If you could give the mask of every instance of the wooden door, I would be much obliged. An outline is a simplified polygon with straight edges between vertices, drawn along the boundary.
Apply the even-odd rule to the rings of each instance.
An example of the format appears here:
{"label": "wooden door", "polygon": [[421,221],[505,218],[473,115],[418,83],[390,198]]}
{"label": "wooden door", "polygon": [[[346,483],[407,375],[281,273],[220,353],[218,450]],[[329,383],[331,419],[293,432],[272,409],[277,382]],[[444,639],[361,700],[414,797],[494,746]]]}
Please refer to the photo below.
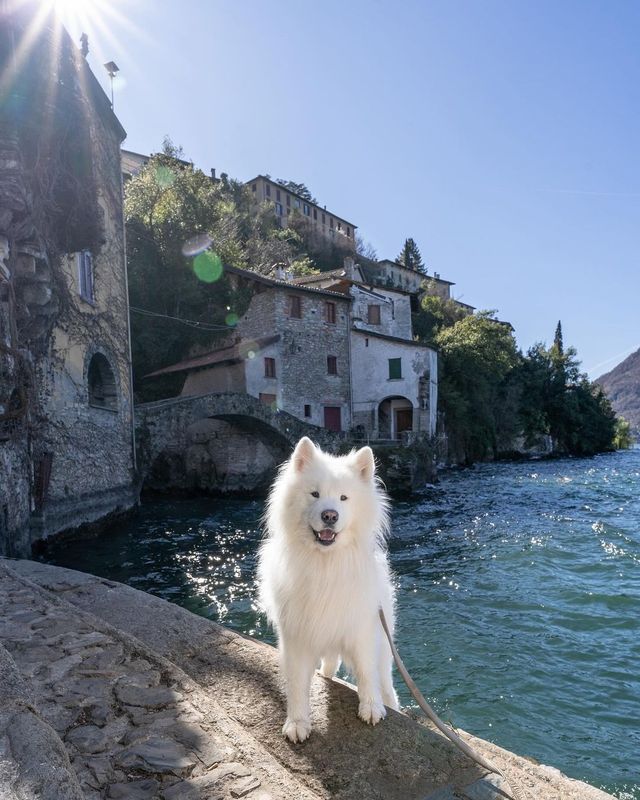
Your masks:
{"label": "wooden door", "polygon": [[395,413],[396,417],[396,438],[400,438],[400,434],[404,431],[408,430],[412,430],[413,418],[413,409],[396,409]]}
{"label": "wooden door", "polygon": [[329,430],[337,432],[341,431],[341,407],[334,407],[324,406],[324,427]]}

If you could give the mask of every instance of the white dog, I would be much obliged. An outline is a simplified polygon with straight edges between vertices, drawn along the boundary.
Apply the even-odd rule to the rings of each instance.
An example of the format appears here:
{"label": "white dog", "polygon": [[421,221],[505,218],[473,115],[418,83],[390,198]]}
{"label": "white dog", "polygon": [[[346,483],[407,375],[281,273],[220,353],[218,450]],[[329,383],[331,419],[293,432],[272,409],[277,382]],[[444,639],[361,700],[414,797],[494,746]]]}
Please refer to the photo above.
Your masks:
{"label": "white dog", "polygon": [[392,633],[394,621],[394,594],[383,540],[388,527],[388,501],[376,482],[373,452],[368,446],[340,458],[324,453],[305,437],[300,440],[290,460],[282,467],[269,496],[266,515],[267,537],[261,546],[258,571],[261,601],[277,632],[287,695],[287,715],[282,733],[293,742],[306,740],[311,731],[309,697],[312,674],[321,661],[321,675],[332,678],[342,659],[356,678],[359,698],[359,717],[373,726],[386,715],[385,705],[397,710],[398,702],[392,681],[392,657],[378,614],[381,606]]}

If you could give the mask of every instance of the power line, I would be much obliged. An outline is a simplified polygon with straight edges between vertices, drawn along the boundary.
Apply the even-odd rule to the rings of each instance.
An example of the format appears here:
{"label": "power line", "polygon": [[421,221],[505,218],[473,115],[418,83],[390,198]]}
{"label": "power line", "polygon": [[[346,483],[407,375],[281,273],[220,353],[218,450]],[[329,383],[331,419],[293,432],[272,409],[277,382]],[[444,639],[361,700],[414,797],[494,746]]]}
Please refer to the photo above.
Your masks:
{"label": "power line", "polygon": [[209,323],[186,319],[134,307],[130,305],[130,311],[140,314],[156,318],[168,319],[173,321],[178,322],[193,328],[210,332],[228,330],[236,327],[232,325]]}

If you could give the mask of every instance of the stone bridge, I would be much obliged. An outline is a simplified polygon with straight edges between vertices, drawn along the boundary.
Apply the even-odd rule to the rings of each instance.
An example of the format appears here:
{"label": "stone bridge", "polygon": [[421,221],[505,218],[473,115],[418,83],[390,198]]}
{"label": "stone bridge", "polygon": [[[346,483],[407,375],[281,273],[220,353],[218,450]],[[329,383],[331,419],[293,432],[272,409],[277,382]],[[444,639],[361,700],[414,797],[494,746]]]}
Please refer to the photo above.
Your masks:
{"label": "stone bridge", "polygon": [[283,411],[275,410],[252,396],[236,393],[217,393],[192,397],[181,397],[138,405],[135,409],[138,464],[143,481],[143,490],[162,492],[252,493],[266,489],[272,479],[278,465],[288,457],[293,446],[302,436],[307,435],[324,449],[336,452],[345,436],[306,423]]}

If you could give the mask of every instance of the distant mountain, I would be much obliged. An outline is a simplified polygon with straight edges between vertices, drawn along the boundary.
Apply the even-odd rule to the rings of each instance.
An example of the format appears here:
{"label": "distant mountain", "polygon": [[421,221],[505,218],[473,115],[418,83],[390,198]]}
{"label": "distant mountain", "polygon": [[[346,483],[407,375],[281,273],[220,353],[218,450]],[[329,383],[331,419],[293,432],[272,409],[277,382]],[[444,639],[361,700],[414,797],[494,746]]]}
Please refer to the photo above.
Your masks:
{"label": "distant mountain", "polygon": [[640,348],[613,369],[596,380],[605,390],[616,413],[629,421],[636,436],[640,435]]}

